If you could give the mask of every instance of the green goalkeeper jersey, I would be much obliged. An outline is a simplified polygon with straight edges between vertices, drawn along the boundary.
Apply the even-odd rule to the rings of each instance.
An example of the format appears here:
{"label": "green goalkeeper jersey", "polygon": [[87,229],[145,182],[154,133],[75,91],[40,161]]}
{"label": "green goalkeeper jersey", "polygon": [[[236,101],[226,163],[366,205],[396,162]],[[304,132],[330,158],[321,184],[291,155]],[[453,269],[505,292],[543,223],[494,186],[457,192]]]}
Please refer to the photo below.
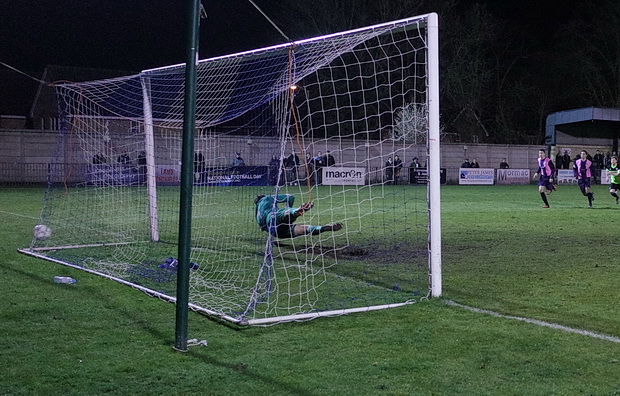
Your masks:
{"label": "green goalkeeper jersey", "polygon": [[[287,194],[280,194],[275,197],[271,195],[263,197],[257,204],[256,213],[256,220],[261,230],[265,231],[269,231],[270,218],[275,218],[271,225],[275,226],[283,222],[283,220],[295,212],[297,208],[292,208],[295,198],[293,195]],[[286,203],[285,208],[280,209],[276,208],[278,203]],[[276,206],[274,209],[274,203]]]}

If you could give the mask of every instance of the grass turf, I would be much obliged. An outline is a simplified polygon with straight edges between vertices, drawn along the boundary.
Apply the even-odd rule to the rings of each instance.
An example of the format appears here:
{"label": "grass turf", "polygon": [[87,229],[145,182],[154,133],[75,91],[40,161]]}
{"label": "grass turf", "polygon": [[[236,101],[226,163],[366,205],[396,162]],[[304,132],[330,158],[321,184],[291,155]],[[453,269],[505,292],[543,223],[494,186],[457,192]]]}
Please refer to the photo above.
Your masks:
{"label": "grass turf", "polygon": [[[193,347],[185,354],[172,351],[174,328],[174,306],[152,299],[137,291],[95,276],[18,254],[16,249],[27,245],[42,202],[41,189],[5,189],[0,192],[1,247],[0,290],[3,296],[0,313],[0,387],[2,394],[250,394],[314,395],[325,394],[594,394],[607,395],[620,393],[620,344],[519,322],[480,314],[444,305],[440,298],[398,309],[264,328],[233,329],[196,314],[190,314],[190,338],[208,339],[208,347]],[[620,337],[620,319],[616,313],[617,283],[620,267],[616,260],[617,207],[603,186],[595,186],[595,208],[587,209],[587,201],[576,188],[566,187],[550,196],[551,209],[542,209],[535,186],[447,186],[442,188],[444,297],[460,303],[513,315],[520,315]],[[70,275],[79,280],[75,285],[53,284],[53,275]]]}
{"label": "grass turf", "polygon": [[[266,253],[266,233],[259,230],[254,219],[254,196],[266,188],[197,187],[192,212],[192,259],[199,268],[190,273],[190,303],[234,320],[271,319],[294,314],[401,303],[424,297],[428,295],[426,200],[426,188],[407,186],[376,186],[359,189],[322,186],[313,189],[312,196],[316,206],[295,223],[318,224],[340,221],[345,224],[345,231],[277,241]],[[169,243],[148,242],[145,191],[142,187],[75,188],[67,191],[64,187],[47,195],[50,199],[43,222],[54,230],[51,238],[36,243],[47,248],[40,252],[47,257],[131,282],[169,296],[176,296],[176,272],[158,266],[169,257],[176,257],[178,246],[172,242],[178,239],[179,188],[162,188],[157,190],[160,239]],[[309,199],[298,187],[291,187],[287,192],[297,191],[298,205],[301,197]],[[421,205],[423,210],[412,210]]]}

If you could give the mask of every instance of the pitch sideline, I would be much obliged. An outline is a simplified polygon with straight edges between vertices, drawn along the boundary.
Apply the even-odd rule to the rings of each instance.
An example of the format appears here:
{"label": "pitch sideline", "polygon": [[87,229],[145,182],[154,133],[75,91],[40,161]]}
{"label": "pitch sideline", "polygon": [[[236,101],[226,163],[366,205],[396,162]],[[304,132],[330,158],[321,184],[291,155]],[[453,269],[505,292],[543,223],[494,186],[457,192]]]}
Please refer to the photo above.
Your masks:
{"label": "pitch sideline", "polygon": [[493,311],[472,307],[457,303],[451,300],[443,300],[446,305],[463,308],[470,311],[507,319],[511,319],[525,322],[566,332],[579,334],[616,343],[620,343],[620,338],[579,329],[569,327],[552,323],[539,320],[515,316],[501,314]]}

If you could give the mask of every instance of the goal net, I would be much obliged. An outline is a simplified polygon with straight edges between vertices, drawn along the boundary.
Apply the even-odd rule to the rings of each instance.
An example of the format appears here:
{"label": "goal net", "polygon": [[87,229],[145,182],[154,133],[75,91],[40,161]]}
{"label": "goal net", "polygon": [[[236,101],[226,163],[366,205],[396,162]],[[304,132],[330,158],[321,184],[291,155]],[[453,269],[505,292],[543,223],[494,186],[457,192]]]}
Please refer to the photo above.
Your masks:
{"label": "goal net", "polygon": [[[440,293],[439,190],[439,142],[436,14],[432,14],[232,55],[203,60],[197,63],[197,92],[194,148],[189,307],[239,324],[262,325],[392,307],[413,303]],[[178,253],[182,133],[185,65],[174,65],[115,79],[56,85],[61,122],[56,162],[50,164],[49,181],[39,224],[44,225],[24,253],[101,275],[170,301],[175,301]],[[409,169],[414,156],[429,169]]]}

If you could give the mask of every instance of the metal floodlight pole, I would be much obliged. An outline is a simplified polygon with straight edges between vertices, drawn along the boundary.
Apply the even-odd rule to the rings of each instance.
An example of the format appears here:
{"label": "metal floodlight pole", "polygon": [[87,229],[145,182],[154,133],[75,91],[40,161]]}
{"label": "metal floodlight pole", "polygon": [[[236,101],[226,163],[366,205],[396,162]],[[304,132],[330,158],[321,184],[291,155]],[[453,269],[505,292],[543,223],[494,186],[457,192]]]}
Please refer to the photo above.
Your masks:
{"label": "metal floodlight pole", "polygon": [[193,181],[194,132],[195,126],[197,79],[196,74],[198,55],[200,4],[200,0],[191,0],[188,5],[188,28],[185,73],[185,87],[183,133],[182,144],[181,177],[178,260],[177,277],[175,350],[187,352],[189,296],[189,273],[191,245],[191,229]]}

